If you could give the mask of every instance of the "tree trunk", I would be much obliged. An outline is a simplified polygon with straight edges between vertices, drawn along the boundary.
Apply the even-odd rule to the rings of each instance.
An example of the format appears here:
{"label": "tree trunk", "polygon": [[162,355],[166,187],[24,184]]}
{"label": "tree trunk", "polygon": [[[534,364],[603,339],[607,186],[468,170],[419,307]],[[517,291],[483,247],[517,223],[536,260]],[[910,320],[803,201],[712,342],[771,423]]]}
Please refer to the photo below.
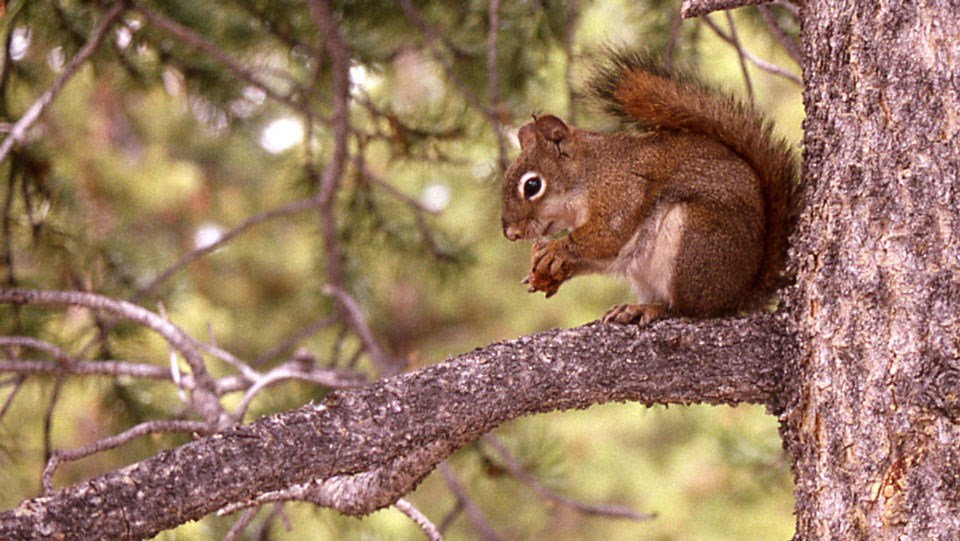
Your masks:
{"label": "tree trunk", "polygon": [[784,418],[783,435],[792,458],[796,485],[797,539],[960,539],[960,234],[958,168],[960,161],[960,86],[957,75],[960,62],[960,28],[957,3],[943,0],[916,3],[881,0],[812,1],[803,8],[803,40],[806,84],[805,159],[806,204],[796,242],[798,285],[787,304],[798,324],[801,354],[793,372],[798,393]]}

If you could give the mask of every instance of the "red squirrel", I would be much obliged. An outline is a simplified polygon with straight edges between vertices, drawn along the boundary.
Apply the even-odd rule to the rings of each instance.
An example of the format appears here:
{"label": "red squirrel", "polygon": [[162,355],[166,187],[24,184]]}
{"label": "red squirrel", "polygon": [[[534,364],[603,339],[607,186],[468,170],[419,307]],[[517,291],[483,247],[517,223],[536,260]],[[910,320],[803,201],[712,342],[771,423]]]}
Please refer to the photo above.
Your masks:
{"label": "red squirrel", "polygon": [[[519,129],[521,152],[508,168],[502,180],[502,227],[508,240],[534,240],[530,273],[525,280],[531,292],[543,291],[549,299],[567,279],[586,273],[609,273],[625,277],[632,283],[639,303],[614,306],[603,315],[602,322],[645,324],[666,316],[719,317],[763,306],[781,282],[796,211],[797,164],[788,142],[773,135],[773,125],[750,106],[662,66],[638,53],[614,52],[587,83],[588,92],[627,128],[615,133],[600,133],[569,126],[553,114],[539,116]],[[569,232],[559,239],[543,240],[564,231]]]}

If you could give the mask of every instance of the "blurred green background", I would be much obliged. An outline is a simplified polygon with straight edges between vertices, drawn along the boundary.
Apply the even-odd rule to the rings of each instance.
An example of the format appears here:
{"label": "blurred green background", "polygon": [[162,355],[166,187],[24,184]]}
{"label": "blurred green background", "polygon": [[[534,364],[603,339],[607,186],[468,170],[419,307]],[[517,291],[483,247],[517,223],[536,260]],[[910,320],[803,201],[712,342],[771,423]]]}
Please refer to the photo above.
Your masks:
{"label": "blurred green background", "polygon": [[[201,35],[263,82],[317,115],[313,124],[197,48],[130,11],[0,168],[1,235],[0,282],[5,287],[84,290],[164,309],[172,321],[200,340],[211,340],[245,361],[259,358],[299,330],[331,314],[330,300],[324,296],[324,254],[314,213],[304,212],[264,222],[176,273],[148,295],[142,287],[180,257],[254,215],[316,193],[316,177],[331,153],[329,64],[316,62],[321,39],[301,2],[244,1],[199,3],[182,0],[137,3]],[[411,2],[434,32],[429,39],[392,1],[333,2],[351,57],[350,150],[377,179],[367,178],[350,163],[335,205],[349,288],[384,346],[416,368],[500,339],[593,321],[611,304],[629,301],[628,287],[608,277],[577,278],[548,301],[519,285],[529,262],[529,244],[506,242],[499,229],[499,148],[491,120],[486,57],[489,15],[487,2]],[[529,473],[552,490],[584,502],[618,503],[658,516],[643,523],[585,515],[543,499],[504,471],[496,453],[480,442],[451,458],[454,473],[491,527],[505,539],[788,539],[794,530],[792,486],[774,420],[757,407],[655,407],[615,404],[518,420],[495,432]],[[509,157],[516,153],[515,130],[535,112],[554,112],[584,127],[603,128],[611,123],[570,98],[590,66],[589,54],[605,43],[647,48],[698,68],[704,78],[738,95],[746,95],[737,52],[698,20],[678,21],[678,1],[503,2],[498,6],[497,99],[492,114],[503,124]],[[171,385],[133,379],[28,377],[22,384],[12,374],[0,374],[0,507],[9,508],[38,493],[45,446],[71,449],[123,430],[138,422],[179,416],[181,405]],[[84,1],[8,2],[3,21],[5,52],[0,91],[0,116],[7,132],[88,38],[103,9]],[[167,344],[138,326],[122,323],[96,341],[106,321],[78,309],[0,307],[0,335],[37,336],[82,359],[111,359],[166,365]],[[423,533],[393,508],[358,521],[304,504],[288,504],[281,517],[263,509],[245,535],[250,539],[423,539]],[[756,103],[791,141],[799,141],[802,116],[799,85],[748,66]],[[60,468],[54,480],[58,487],[107,472],[186,441],[183,436],[153,436]],[[755,9],[733,11],[738,37],[750,52],[796,73]],[[324,362],[349,363],[360,342],[341,326],[331,325],[297,343]],[[324,388],[287,382],[258,395],[246,421],[322,398]],[[457,505],[442,476],[435,472],[408,499],[437,524]],[[159,535],[158,539],[221,539],[235,517],[211,517]],[[447,539],[480,538],[462,512],[444,527]],[[788,9],[771,10],[788,35],[798,31]],[[263,369],[290,357],[292,347],[265,361]],[[210,369],[217,376],[231,369],[211,358]],[[356,369],[374,374],[362,355]],[[711,17],[728,31],[723,13]]]}

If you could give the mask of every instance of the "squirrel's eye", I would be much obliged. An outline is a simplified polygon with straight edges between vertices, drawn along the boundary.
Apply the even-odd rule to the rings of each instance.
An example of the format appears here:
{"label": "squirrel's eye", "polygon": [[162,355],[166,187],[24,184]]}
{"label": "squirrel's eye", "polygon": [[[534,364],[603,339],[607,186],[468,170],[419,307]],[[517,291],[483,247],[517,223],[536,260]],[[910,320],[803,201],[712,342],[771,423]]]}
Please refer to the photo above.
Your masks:
{"label": "squirrel's eye", "polygon": [[531,201],[536,199],[543,195],[546,187],[546,183],[538,173],[533,171],[529,171],[522,176],[519,183],[519,190],[524,199]]}

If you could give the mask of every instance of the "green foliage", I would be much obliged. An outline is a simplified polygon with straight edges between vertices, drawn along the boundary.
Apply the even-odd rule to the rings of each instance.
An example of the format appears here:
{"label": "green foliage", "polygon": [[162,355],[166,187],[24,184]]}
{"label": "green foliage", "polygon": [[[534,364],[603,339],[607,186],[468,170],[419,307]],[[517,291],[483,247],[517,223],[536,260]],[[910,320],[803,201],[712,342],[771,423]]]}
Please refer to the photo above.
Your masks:
{"label": "green foliage", "polygon": [[[184,27],[244,68],[244,74],[131,10],[0,169],[0,280],[3,286],[88,290],[155,308],[161,301],[169,318],[199,340],[214,336],[219,347],[252,361],[331,310],[323,294],[328,260],[313,210],[268,220],[179,270],[151,292],[143,288],[196,245],[201,234],[227,231],[258,214],[316,194],[318,178],[332,156],[329,61],[316,61],[323,42],[302,2],[253,0],[216,3],[161,0],[137,4]],[[386,348],[416,367],[502,338],[589,321],[628,296],[624,286],[603,278],[578,278],[549,301],[523,292],[529,246],[510,244],[500,235],[497,139],[488,115],[487,32],[489,17],[487,2],[412,2],[436,33],[427,38],[396,3],[365,0],[333,2],[352,60],[350,160],[334,205],[348,288]],[[497,431],[518,461],[547,488],[586,502],[617,502],[659,515],[652,522],[636,523],[586,516],[547,502],[504,472],[491,451],[477,443],[453,457],[454,470],[495,530],[512,539],[765,539],[789,537],[792,526],[790,486],[773,419],[752,408],[642,408],[624,405],[519,420]],[[510,132],[536,111],[566,111],[572,96],[564,78],[569,66],[577,77],[601,43],[626,42],[665,52],[707,68],[705,75],[733,88],[741,82],[735,56],[693,20],[683,23],[670,42],[677,6],[672,0],[582,2],[572,19],[566,2],[503,2],[499,10],[497,116]],[[15,123],[85,42],[102,15],[99,4],[61,0],[9,3],[3,25],[7,55],[0,80],[1,121]],[[147,420],[179,416],[179,400],[170,387],[137,380],[69,377],[62,382],[50,432],[54,448],[74,448]],[[78,310],[0,306],[0,335],[37,336],[85,359],[112,359],[167,366],[167,345],[144,329]],[[0,503],[6,509],[37,493],[44,449],[43,419],[57,382],[33,375],[12,399],[6,385],[0,399],[10,401],[0,423]],[[272,515],[270,538],[420,539],[420,532],[395,509],[359,521],[304,505],[287,506],[290,532]],[[55,484],[71,483],[111,470],[183,441],[181,437],[150,437],[60,469]],[[753,72],[758,99],[795,137],[801,115],[797,89]],[[348,365],[360,341],[333,325],[297,343],[325,363]],[[288,382],[258,396],[247,419],[323,398],[323,388]],[[410,499],[437,523],[457,502],[436,473]],[[306,140],[272,153],[261,140],[269,126],[281,119],[297,119]],[[162,539],[220,539],[231,526],[231,519],[210,518],[158,536]],[[762,56],[775,54],[756,19],[738,13],[743,41]],[[476,531],[461,513],[447,531],[447,539],[476,539]],[[29,37],[29,46],[16,59],[9,57],[13,35]],[[564,39],[573,20],[572,59],[565,56]],[[276,101],[256,85],[268,86],[286,101]],[[210,360],[215,376],[229,368]],[[254,522],[261,525],[271,513],[264,509]],[[287,359],[289,349],[264,366]],[[585,124],[601,122],[583,114]]]}

